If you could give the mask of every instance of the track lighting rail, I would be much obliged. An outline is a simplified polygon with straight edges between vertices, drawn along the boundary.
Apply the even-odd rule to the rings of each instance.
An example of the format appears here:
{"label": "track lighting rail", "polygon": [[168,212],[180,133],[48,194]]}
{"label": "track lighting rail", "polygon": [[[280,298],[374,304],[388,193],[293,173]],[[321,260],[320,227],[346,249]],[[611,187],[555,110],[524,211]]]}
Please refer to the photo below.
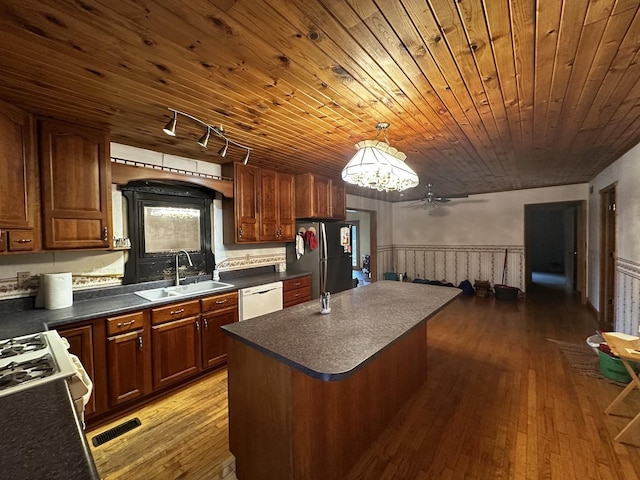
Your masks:
{"label": "track lighting rail", "polygon": [[247,165],[250,153],[253,149],[229,138],[224,132],[223,126],[218,127],[208,124],[196,117],[185,112],[170,107],[167,109],[173,112],[173,117],[166,125],[163,130],[167,135],[174,136],[176,135],[176,128],[178,115],[188,118],[201,125],[207,129],[197,143],[204,148],[207,148],[211,132],[225,141],[225,145],[217,152],[223,158],[226,156],[229,145],[232,145],[247,150],[243,160],[243,164]]}

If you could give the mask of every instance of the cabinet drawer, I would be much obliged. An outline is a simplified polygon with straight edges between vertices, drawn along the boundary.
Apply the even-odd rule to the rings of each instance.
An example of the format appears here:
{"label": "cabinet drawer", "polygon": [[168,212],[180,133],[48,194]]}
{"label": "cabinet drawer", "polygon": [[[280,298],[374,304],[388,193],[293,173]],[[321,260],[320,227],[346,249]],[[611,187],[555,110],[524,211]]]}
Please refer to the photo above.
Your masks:
{"label": "cabinet drawer", "polygon": [[8,230],[8,249],[11,251],[30,251],[34,250],[35,240],[35,236],[33,231],[29,230]]}
{"label": "cabinet drawer", "polygon": [[107,318],[107,334],[110,335],[126,332],[143,328],[144,324],[144,312],[137,312],[120,316]]}
{"label": "cabinet drawer", "polygon": [[305,287],[283,293],[283,307],[286,308],[293,305],[311,300],[311,289],[310,285]]}
{"label": "cabinet drawer", "polygon": [[230,292],[232,293],[223,294],[205,298],[201,299],[201,312],[213,311],[238,305],[238,292]]}
{"label": "cabinet drawer", "polygon": [[195,300],[193,301],[178,303],[167,306],[152,309],[152,324],[155,325],[172,320],[174,320],[199,315],[200,311],[200,300]]}
{"label": "cabinet drawer", "polygon": [[311,280],[309,275],[306,276],[290,279],[283,281],[283,291],[285,292],[305,287],[310,287]]}

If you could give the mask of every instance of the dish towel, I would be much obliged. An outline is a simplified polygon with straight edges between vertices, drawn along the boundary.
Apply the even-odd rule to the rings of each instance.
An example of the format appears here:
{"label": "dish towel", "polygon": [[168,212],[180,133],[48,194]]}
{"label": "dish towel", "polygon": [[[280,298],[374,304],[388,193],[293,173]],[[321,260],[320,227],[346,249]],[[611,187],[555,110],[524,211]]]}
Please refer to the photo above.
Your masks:
{"label": "dish towel", "polygon": [[310,249],[313,250],[317,247],[317,241],[315,233],[310,228],[305,234],[305,240]]}
{"label": "dish towel", "polygon": [[304,240],[301,234],[297,235],[296,236],[296,242],[295,246],[296,254],[297,259],[300,259],[303,254],[304,256]]}

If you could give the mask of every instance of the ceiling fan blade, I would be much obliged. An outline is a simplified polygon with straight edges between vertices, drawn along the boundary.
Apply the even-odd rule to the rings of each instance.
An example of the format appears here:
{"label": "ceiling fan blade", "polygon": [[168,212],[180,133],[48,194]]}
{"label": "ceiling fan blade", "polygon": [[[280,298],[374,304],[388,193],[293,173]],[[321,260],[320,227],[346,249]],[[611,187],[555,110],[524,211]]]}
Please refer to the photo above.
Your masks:
{"label": "ceiling fan blade", "polygon": [[445,198],[453,199],[454,198],[467,198],[470,196],[467,194],[455,194],[451,195],[446,195]]}

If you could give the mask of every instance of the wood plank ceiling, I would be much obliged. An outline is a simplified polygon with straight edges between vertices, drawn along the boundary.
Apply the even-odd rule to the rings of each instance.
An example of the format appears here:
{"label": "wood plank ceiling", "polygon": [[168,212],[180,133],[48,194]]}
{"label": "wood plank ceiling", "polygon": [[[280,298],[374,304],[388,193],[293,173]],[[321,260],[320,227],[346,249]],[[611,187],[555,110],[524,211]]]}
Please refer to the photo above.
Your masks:
{"label": "wood plank ceiling", "polygon": [[221,125],[232,139],[253,148],[249,163],[288,172],[310,171],[336,177],[354,152],[354,143],[376,136],[375,123],[389,121],[388,137],[391,145],[408,154],[407,163],[419,174],[421,186],[400,195],[353,187],[348,192],[395,201],[421,197],[426,183],[433,183],[439,194],[480,193],[586,182],[640,141],[640,0],[208,0],[178,2],[146,0],[3,0],[0,4],[0,97],[35,113],[110,128],[112,141],[217,163],[241,160],[244,152],[231,146],[225,160],[217,155],[221,141],[213,138],[207,151],[195,143],[204,131],[197,124],[179,119],[176,137],[166,136],[161,129],[170,118],[168,107],[182,110],[212,125]]}

